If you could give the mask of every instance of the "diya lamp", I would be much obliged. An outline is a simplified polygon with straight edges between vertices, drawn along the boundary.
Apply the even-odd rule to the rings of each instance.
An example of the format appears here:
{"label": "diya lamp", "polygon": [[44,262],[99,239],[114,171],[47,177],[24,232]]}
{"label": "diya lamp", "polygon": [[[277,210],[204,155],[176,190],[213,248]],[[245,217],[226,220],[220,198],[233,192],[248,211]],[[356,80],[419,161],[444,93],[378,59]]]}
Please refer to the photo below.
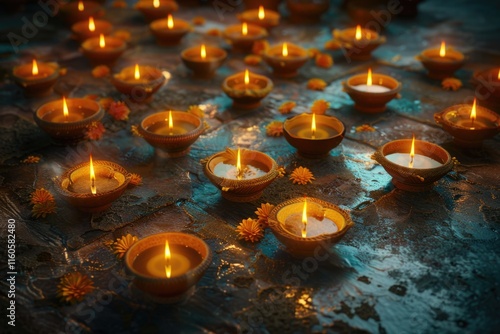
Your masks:
{"label": "diya lamp", "polygon": [[273,69],[273,72],[276,76],[284,78],[290,78],[295,76],[298,74],[298,70],[308,61],[309,57],[307,50],[294,44],[286,42],[280,45],[274,45],[268,48],[264,53],[264,59],[269,66]]}
{"label": "diya lamp", "polygon": [[446,47],[446,43],[442,40],[440,48],[428,49],[424,50],[421,54],[416,57],[428,71],[428,76],[433,79],[439,79],[441,80],[453,76],[454,72],[463,66],[464,62],[464,56],[461,52]]}
{"label": "diya lamp", "polygon": [[254,42],[261,40],[267,37],[267,33],[266,29],[256,25],[250,24],[244,22],[240,25],[234,25],[227,27],[224,31],[224,37],[229,40],[230,44],[232,45],[233,49],[248,52],[252,49]]}
{"label": "diya lamp", "polygon": [[496,113],[489,109],[476,105],[476,100],[475,98],[472,106],[465,104],[455,105],[447,108],[441,112],[435,114],[434,116],[436,123],[441,124],[444,130],[454,137],[454,141],[458,146],[466,148],[481,148],[483,140],[494,137],[500,130],[500,116]]}
{"label": "diya lamp", "polygon": [[351,98],[355,103],[354,107],[358,110],[368,113],[376,113],[383,112],[386,108],[386,104],[394,98],[399,98],[399,91],[401,90],[402,84],[391,76],[381,74],[373,73],[373,75],[370,67],[367,74],[361,74],[350,77],[347,82],[343,82],[343,89]]}
{"label": "diya lamp", "polygon": [[450,155],[445,149],[435,144],[426,141],[416,140],[414,136],[413,139],[405,139],[392,141],[380,147],[372,156],[373,159],[380,163],[387,173],[393,177],[392,182],[396,188],[407,191],[416,192],[431,190],[434,183],[440,179],[452,169],[454,164]]}
{"label": "diya lamp", "polygon": [[343,123],[335,117],[326,115],[318,115],[314,114],[303,114],[295,116],[286,120],[283,125],[283,130],[284,136],[288,143],[297,149],[299,155],[308,158],[320,158],[328,155],[331,150],[339,145],[343,139],[346,131]]}
{"label": "diya lamp", "polygon": [[269,225],[273,233],[280,242],[285,245],[287,251],[293,255],[302,258],[312,256],[321,248],[328,252],[330,247],[336,243],[338,243],[345,234],[354,224],[351,219],[349,213],[335,205],[316,198],[308,197],[291,199],[280,204],[273,208],[269,215]]}
{"label": "diya lamp", "polygon": [[34,58],[31,63],[19,65],[13,68],[13,76],[16,83],[21,87],[22,87],[26,96],[44,96],[50,94],[59,76],[59,66],[55,63],[47,63],[37,62]]}
{"label": "diya lamp", "polygon": [[165,82],[166,79],[161,70],[151,66],[141,65],[135,64],[135,66],[130,66],[123,69],[118,73],[112,76],[112,83],[118,91],[128,96],[133,101],[137,103],[145,103],[150,101],[154,93],[158,91]]}
{"label": "diya lamp", "polygon": [[102,6],[94,1],[78,1],[68,2],[60,6],[60,17],[64,18],[67,23],[72,24],[82,21],[88,21],[89,17],[98,18],[102,17],[104,14],[104,10]]}
{"label": "diya lamp", "polygon": [[229,201],[238,202],[250,202],[259,198],[262,194],[264,189],[279,175],[276,162],[269,156],[259,151],[238,149],[237,151],[228,149],[224,152],[217,153],[203,160],[204,168],[204,172],[207,177],[216,187],[220,189],[223,197]]}
{"label": "diya lamp", "polygon": [[335,40],[339,42],[345,50],[350,59],[355,60],[370,60],[372,51],[381,45],[386,42],[386,38],[380,35],[376,32],[372,30],[363,28],[359,25],[355,28],[350,28],[342,30],[333,30],[332,34]]}
{"label": "diya lamp", "polygon": [[127,269],[134,277],[133,283],[137,288],[146,293],[155,300],[161,302],[174,302],[183,300],[195,286],[211,263],[212,259],[212,253],[209,247],[202,239],[190,234],[174,232],[154,234],[139,240],[131,246],[125,255],[125,264]]}
{"label": "diya lamp", "polygon": [[136,3],[135,8],[143,14],[148,22],[156,20],[161,19],[174,12],[178,10],[178,4],[173,0],[140,0]]}
{"label": "diya lamp", "polygon": [[279,13],[269,9],[265,9],[261,4],[258,9],[253,9],[247,10],[236,16],[240,22],[245,22],[262,27],[262,28],[269,29],[279,25],[280,15]]}
{"label": "diya lamp", "polygon": [[230,76],[225,79],[222,84],[222,89],[233,101],[233,105],[235,108],[248,109],[252,109],[258,107],[263,99],[270,93],[273,88],[273,82],[268,78],[264,76],[251,73],[247,70],[243,71]]}
{"label": "diya lamp", "polygon": [[175,18],[169,13],[167,19],[162,19],[156,20],[150,23],[150,29],[152,33],[156,38],[157,44],[162,45],[174,45],[179,43],[184,36],[192,30],[191,25],[186,21],[181,19]]}
{"label": "diya lamp", "polygon": [[276,11],[278,11],[279,4],[281,3],[281,0],[269,0],[265,1],[259,0],[244,0],[245,9],[257,9],[262,6],[263,2],[264,4],[265,2],[266,8]]}
{"label": "diya lamp", "polygon": [[81,48],[82,52],[85,57],[89,59],[91,63],[96,64],[105,64],[110,65],[116,62],[117,59],[123,54],[126,49],[126,43],[122,39],[101,34],[97,37],[93,37],[86,40],[82,43]]}
{"label": "diya lamp", "polygon": [[95,19],[91,16],[87,20],[78,22],[73,25],[71,29],[74,34],[78,40],[82,41],[93,37],[97,37],[101,35],[101,34],[106,35],[112,32],[113,25],[107,21],[103,20],[99,20]]}
{"label": "diya lamp", "polygon": [[89,99],[77,98],[66,99],[64,96],[63,99],[54,101],[44,104],[37,109],[34,115],[34,119],[38,126],[56,141],[65,142],[74,142],[84,138],[86,132],[88,127],[92,122],[99,121],[104,115],[104,111],[97,102]]}
{"label": "diya lamp", "polygon": [[112,162],[99,160],[93,161],[91,154],[89,162],[80,164],[66,171],[56,183],[56,188],[61,195],[72,205],[84,212],[98,212],[103,211],[109,208],[113,202],[121,196],[125,190],[130,180],[130,175],[124,168],[117,164]]}
{"label": "diya lamp", "polygon": [[200,46],[192,47],[182,51],[181,58],[185,66],[192,71],[195,77],[205,78],[209,78],[213,76],[218,68],[221,66],[227,57],[227,52],[220,48],[212,46],[207,46],[203,44]]}
{"label": "diya lamp", "polygon": [[138,130],[144,139],[151,145],[166,152],[169,157],[180,157],[188,154],[191,146],[204,131],[204,126],[202,120],[198,117],[188,112],[176,111],[164,111],[146,117],[141,123]]}
{"label": "diya lamp", "polygon": [[491,108],[495,110],[500,110],[500,68],[493,68],[475,72],[472,79],[472,83],[476,86],[476,96],[480,97],[482,103]]}
{"label": "diya lamp", "polygon": [[288,8],[290,12],[290,18],[292,22],[303,23],[315,23],[319,21],[324,13],[328,10],[330,2],[329,0],[287,0],[286,3]]}

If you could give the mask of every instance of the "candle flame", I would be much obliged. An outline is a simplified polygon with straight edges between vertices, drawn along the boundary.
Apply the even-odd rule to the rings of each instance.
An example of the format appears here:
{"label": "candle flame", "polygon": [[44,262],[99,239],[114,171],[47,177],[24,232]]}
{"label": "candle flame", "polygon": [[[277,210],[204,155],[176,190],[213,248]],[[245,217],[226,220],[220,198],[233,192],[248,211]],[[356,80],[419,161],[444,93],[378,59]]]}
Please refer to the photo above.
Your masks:
{"label": "candle flame", "polygon": [[241,164],[241,155],[240,148],[238,148],[237,155],[237,165],[236,163],[237,175],[240,176],[241,176],[242,169]]}
{"label": "candle flame", "polygon": [[249,73],[248,69],[245,70],[244,81],[245,85],[249,84],[250,81],[249,77]]}
{"label": "candle flame", "polygon": [[84,3],[80,0],[78,3],[78,10],[80,11],[84,11]]}
{"label": "candle flame", "polygon": [[264,8],[261,4],[261,6],[259,6],[258,15],[259,20],[263,20],[265,17],[265,13]]}
{"label": "candle flame", "polygon": [[288,48],[287,43],[283,43],[282,50],[282,54],[284,57],[288,56]]}
{"label": "candle flame", "polygon": [[444,41],[442,41],[441,44],[440,51],[439,53],[440,57],[445,57],[446,55],[446,45]]}
{"label": "candle flame", "polygon": [[476,99],[475,97],[473,103],[470,114],[470,119],[472,123],[472,125],[473,125],[476,118]]}
{"label": "candle flame", "polygon": [[248,34],[248,26],[246,22],[243,22],[242,25],[242,35],[245,36]]}
{"label": "candle flame", "polygon": [[312,116],[311,129],[312,137],[314,140],[315,136],[316,128],[316,124],[315,113],[313,113]]}
{"label": "candle flame", "polygon": [[104,48],[106,44],[105,41],[104,35],[102,34],[100,34],[99,44],[100,48]]}
{"label": "candle flame", "polygon": [[500,80],[500,70],[499,68],[497,79]]}
{"label": "candle flame", "polygon": [[371,86],[372,84],[372,71],[370,67],[368,71],[367,82],[367,86]]}
{"label": "candle flame", "polygon": [[138,64],[135,64],[134,76],[135,80],[139,80],[141,77],[140,70]]}
{"label": "candle flame", "polygon": [[168,122],[169,131],[172,132],[173,128],[173,122],[172,115],[172,111],[169,111]]}
{"label": "candle flame", "polygon": [[66,99],[63,95],[63,113],[65,118],[67,118],[69,114],[68,106],[67,105]]}
{"label": "candle flame", "polygon": [[167,25],[169,29],[173,29],[174,25],[174,22],[173,18],[171,14],[168,14],[167,21]]}
{"label": "candle flame", "polygon": [[158,0],[153,0],[153,7],[155,8],[159,8],[160,6],[160,1]]}
{"label": "candle flame", "polygon": [[88,25],[89,31],[94,32],[96,27],[95,28],[95,23],[93,17],[89,17],[89,23]]}
{"label": "candle flame", "polygon": [[305,238],[307,237],[307,200],[308,199],[304,198],[304,204],[302,214],[302,220],[303,226],[302,233],[302,237]]}
{"label": "candle flame", "polygon": [[413,134],[412,145],[411,143],[410,157],[409,168],[413,168],[414,159],[415,153],[415,137]]}
{"label": "candle flame", "polygon": [[206,59],[207,55],[205,44],[203,44],[201,45],[200,54],[202,59]]}
{"label": "candle flame", "polygon": [[34,58],[32,61],[32,75],[35,76],[39,74],[38,66],[36,61]]}
{"label": "candle flame", "polygon": [[171,264],[171,254],[169,244],[167,239],[165,242],[165,250],[164,254],[165,260],[165,274],[167,278],[170,278],[171,276],[171,269],[172,271]]}
{"label": "candle flame", "polygon": [[90,169],[90,186],[91,192],[94,196],[97,192],[97,190],[95,184],[95,173],[93,163],[92,155],[90,153],[90,165],[89,163]]}
{"label": "candle flame", "polygon": [[362,38],[362,33],[360,25],[357,25],[355,35],[355,39],[357,40],[361,40]]}

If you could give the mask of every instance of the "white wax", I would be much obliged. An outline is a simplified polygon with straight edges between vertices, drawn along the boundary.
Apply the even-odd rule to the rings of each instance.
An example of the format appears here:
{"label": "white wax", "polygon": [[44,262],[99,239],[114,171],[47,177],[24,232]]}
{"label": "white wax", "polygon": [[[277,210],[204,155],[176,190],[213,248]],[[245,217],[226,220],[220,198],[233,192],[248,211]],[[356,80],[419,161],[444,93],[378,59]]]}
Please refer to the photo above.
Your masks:
{"label": "white wax", "polygon": [[[443,164],[429,157],[415,153],[413,161],[413,168],[424,169],[429,169],[441,166]],[[388,160],[396,164],[409,168],[410,158],[410,153],[394,153],[385,156]]]}
{"label": "white wax", "polygon": [[363,92],[380,93],[390,91],[390,88],[380,85],[372,85],[360,84],[360,85],[353,86],[356,90],[363,91]]}
{"label": "white wax", "polygon": [[[328,234],[336,233],[338,230],[338,226],[330,219],[326,217],[321,220],[311,216],[307,216],[307,220],[306,233],[306,237],[313,237],[321,235]],[[302,236],[302,230],[304,226],[302,219],[302,213],[296,213],[287,217],[285,223],[285,229],[290,233],[297,236]]]}

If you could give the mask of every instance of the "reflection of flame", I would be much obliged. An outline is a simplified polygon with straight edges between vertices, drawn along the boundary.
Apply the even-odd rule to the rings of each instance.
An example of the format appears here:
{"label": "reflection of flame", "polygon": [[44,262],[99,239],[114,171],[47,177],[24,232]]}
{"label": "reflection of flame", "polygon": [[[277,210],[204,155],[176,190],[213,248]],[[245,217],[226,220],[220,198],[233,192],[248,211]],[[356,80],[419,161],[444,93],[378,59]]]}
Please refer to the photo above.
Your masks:
{"label": "reflection of flame", "polygon": [[84,5],[82,1],[79,1],[78,4],[78,10],[80,11],[84,11]]}
{"label": "reflection of flame", "polygon": [[90,153],[90,165],[89,163],[90,169],[90,186],[91,192],[94,196],[97,192],[97,190],[95,184],[95,175],[92,156]]}
{"label": "reflection of flame", "polygon": [[200,51],[200,55],[202,59],[206,59],[207,55],[206,48],[204,44],[202,44],[201,47]]}
{"label": "reflection of flame", "polygon": [[263,20],[265,17],[265,13],[264,8],[263,6],[259,6],[258,14],[258,18],[261,20]]}
{"label": "reflection of flame", "polygon": [[69,114],[68,106],[67,105],[66,99],[63,95],[63,113],[65,118],[67,118]]}
{"label": "reflection of flame", "polygon": [[304,203],[302,215],[302,220],[303,226],[302,233],[302,237],[305,238],[307,237],[307,201],[305,197],[304,199]]}
{"label": "reflection of flame", "polygon": [[168,14],[167,21],[167,25],[169,29],[172,29],[174,26],[174,22],[173,18],[171,14]]}
{"label": "reflection of flame", "polygon": [[100,34],[99,44],[100,48],[104,48],[106,44],[105,43],[105,39],[103,34]]}
{"label": "reflection of flame", "polygon": [[471,109],[470,115],[470,119],[472,123],[472,125],[473,125],[476,118],[476,98],[474,98],[473,105]]}
{"label": "reflection of flame", "polygon": [[249,84],[250,79],[249,78],[249,73],[248,69],[245,70],[244,81],[245,85]]}
{"label": "reflection of flame", "polygon": [[445,57],[446,55],[446,45],[444,41],[442,41],[441,44],[440,51],[439,53],[440,57]]}
{"label": "reflection of flame", "polygon": [[316,126],[315,113],[313,113],[312,115],[311,130],[313,140],[315,138]]}
{"label": "reflection of flame", "polygon": [[243,22],[242,25],[242,35],[245,36],[248,34],[248,27],[246,22]]}
{"label": "reflection of flame", "polygon": [[165,251],[164,255],[165,259],[165,273],[167,278],[170,278],[171,276],[171,269],[172,271],[171,264],[171,254],[168,241],[167,239],[165,242]]}
{"label": "reflection of flame", "polygon": [[355,35],[355,39],[357,40],[361,40],[362,36],[362,33],[360,25],[357,25]]}
{"label": "reflection of flame", "polygon": [[288,48],[287,43],[283,43],[282,50],[282,54],[284,57],[288,56]]}
{"label": "reflection of flame", "polygon": [[89,31],[94,32],[96,27],[95,28],[95,23],[93,17],[89,17],[89,23],[88,25]]}
{"label": "reflection of flame", "polygon": [[368,71],[367,81],[367,85],[370,86],[372,85],[372,71],[370,67]]}
{"label": "reflection of flame", "polygon": [[37,60],[33,59],[32,64],[32,75],[35,76],[39,74],[38,66],[36,61]]}
{"label": "reflection of flame", "polygon": [[415,137],[413,134],[412,145],[411,143],[410,157],[409,168],[413,168],[414,159],[415,153]]}
{"label": "reflection of flame", "polygon": [[160,1],[158,0],[153,0],[153,7],[155,8],[159,8],[160,6]]}
{"label": "reflection of flame", "polygon": [[172,113],[173,112],[169,111],[168,122],[169,131],[172,132],[173,128],[173,124]]}
{"label": "reflection of flame", "polygon": [[137,81],[138,80],[141,78],[140,71],[138,64],[135,64],[134,77]]}

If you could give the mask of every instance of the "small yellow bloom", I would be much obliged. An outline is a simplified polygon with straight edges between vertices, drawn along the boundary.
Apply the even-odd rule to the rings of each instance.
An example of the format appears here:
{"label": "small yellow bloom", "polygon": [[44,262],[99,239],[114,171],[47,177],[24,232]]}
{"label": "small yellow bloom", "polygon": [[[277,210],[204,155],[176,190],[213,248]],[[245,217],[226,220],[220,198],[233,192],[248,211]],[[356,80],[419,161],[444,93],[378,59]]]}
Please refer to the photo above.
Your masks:
{"label": "small yellow bloom", "polygon": [[188,108],[187,112],[192,114],[200,118],[204,118],[204,111],[197,105],[192,105]]}
{"label": "small yellow bloom", "polygon": [[456,91],[462,87],[462,83],[459,79],[453,78],[445,78],[442,82],[441,84],[444,90],[451,90]]}
{"label": "small yellow bloom", "polygon": [[271,121],[266,127],[266,134],[269,136],[273,136],[277,137],[283,135],[283,122],[279,121]]}
{"label": "small yellow bloom", "polygon": [[258,40],[253,43],[252,49],[252,53],[256,55],[260,55],[264,52],[269,48],[269,42],[266,40]]}
{"label": "small yellow bloom", "polygon": [[311,171],[307,168],[301,166],[293,170],[290,176],[290,180],[295,184],[295,183],[303,185],[310,183],[315,179]]}
{"label": "small yellow bloom", "polygon": [[262,61],[262,57],[258,55],[248,55],[244,57],[244,63],[250,66],[255,66],[261,63]]}
{"label": "small yellow bloom", "polygon": [[313,78],[308,81],[307,86],[308,89],[313,90],[321,91],[325,89],[327,85],[327,84],[324,80],[317,78]]}
{"label": "small yellow bloom", "polygon": [[113,244],[113,250],[115,254],[116,254],[118,258],[123,258],[123,257],[127,251],[132,245],[138,241],[137,237],[130,234],[125,235],[120,238],[117,238],[115,242]]}
{"label": "small yellow bloom", "polygon": [[93,281],[86,275],[82,274],[79,272],[72,272],[64,275],[60,280],[60,282],[57,288],[58,290],[58,295],[63,301],[68,302],[74,302],[83,300],[84,296],[94,290]]}
{"label": "small yellow bloom", "polygon": [[47,202],[54,202],[55,200],[52,194],[47,190],[43,188],[40,188],[35,190],[35,191],[31,193],[31,201],[30,199],[31,204],[36,205],[34,204],[39,204]]}
{"label": "small yellow bloom", "polygon": [[29,156],[23,160],[22,159],[22,163],[31,164],[35,164],[39,163],[39,162],[41,158],[37,156],[33,156],[31,155]]}
{"label": "small yellow bloom", "polygon": [[108,76],[110,73],[110,68],[105,65],[101,65],[94,67],[91,72],[93,77],[98,78],[102,78]]}
{"label": "small yellow bloom", "polygon": [[131,173],[130,178],[129,184],[133,186],[138,186],[142,184],[142,178],[139,174],[133,173]]}
{"label": "small yellow bloom", "polygon": [[210,29],[205,33],[210,36],[214,36],[216,37],[221,36],[221,31],[219,29],[213,28],[211,29]]}
{"label": "small yellow bloom", "polygon": [[281,104],[278,109],[281,114],[287,114],[291,112],[292,110],[296,105],[296,103],[292,101],[288,101]]}
{"label": "small yellow bloom", "polygon": [[143,137],[142,136],[139,131],[137,125],[132,125],[130,129],[131,132],[133,136],[139,137]]}
{"label": "small yellow bloom", "polygon": [[321,54],[321,53],[317,55],[316,54],[315,61],[316,66],[323,68],[329,68],[333,66],[333,60],[331,56],[327,54]]}
{"label": "small yellow bloom", "polygon": [[319,99],[314,101],[310,108],[311,112],[315,114],[320,115],[325,114],[326,110],[330,107],[330,103],[322,99]]}
{"label": "small yellow bloom", "polygon": [[339,42],[335,40],[330,40],[324,43],[324,49],[329,50],[334,50],[332,51],[338,50],[342,48],[342,44]]}
{"label": "small yellow bloom", "polygon": [[247,241],[254,242],[259,241],[263,236],[263,230],[260,224],[255,220],[251,218],[243,219],[236,229],[236,231],[239,235],[239,239],[243,239]]}
{"label": "small yellow bloom", "polygon": [[197,16],[193,18],[192,21],[193,24],[198,26],[206,24],[205,23],[205,18],[201,16]]}
{"label": "small yellow bloom", "polygon": [[269,203],[262,203],[260,207],[256,209],[258,210],[254,212],[258,215],[258,221],[263,227],[268,226],[268,218],[270,213],[275,206]]}

